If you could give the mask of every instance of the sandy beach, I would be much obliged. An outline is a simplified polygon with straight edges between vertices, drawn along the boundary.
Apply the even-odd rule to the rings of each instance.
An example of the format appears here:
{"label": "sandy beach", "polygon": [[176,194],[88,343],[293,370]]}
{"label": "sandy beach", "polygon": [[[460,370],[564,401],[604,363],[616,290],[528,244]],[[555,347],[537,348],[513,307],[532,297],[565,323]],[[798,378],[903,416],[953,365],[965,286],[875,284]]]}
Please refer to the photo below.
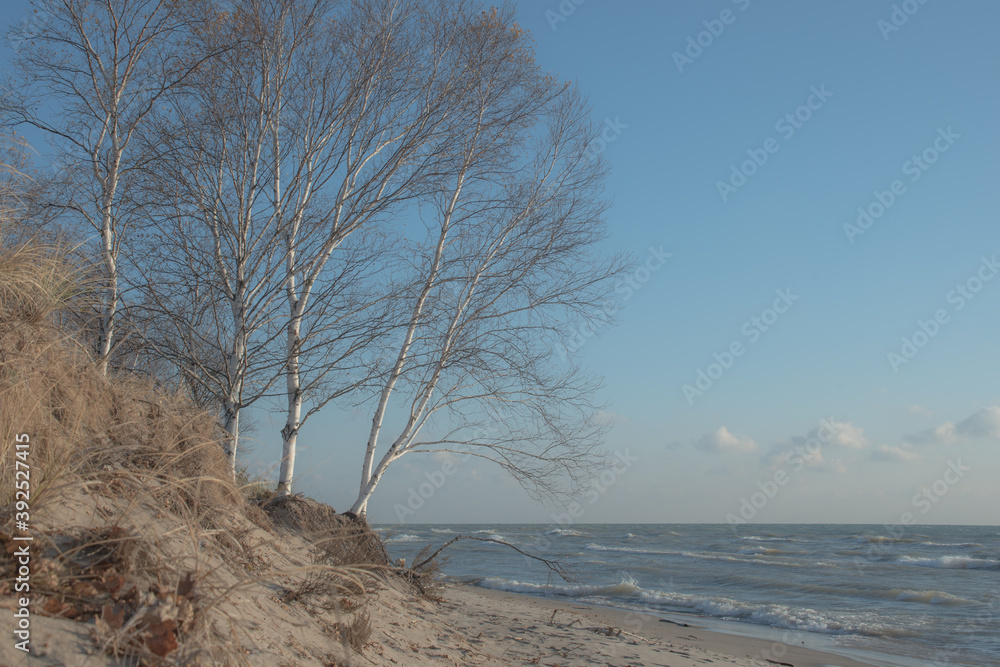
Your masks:
{"label": "sandy beach", "polygon": [[638,667],[1000,667],[1000,391],[997,386],[1000,273],[996,170],[1000,2],[903,0],[825,2],[506,0],[8,0],[0,58],[0,640],[0,667],[482,667],[506,665]]}
{"label": "sandy beach", "polygon": [[587,665],[690,667],[708,664],[749,666],[790,665],[797,667],[862,667],[869,664],[832,654],[773,642],[710,631],[682,620],[458,585],[444,588],[440,603],[420,601],[417,608],[412,600],[381,594],[371,644],[357,663],[381,665],[541,665],[565,667]]}

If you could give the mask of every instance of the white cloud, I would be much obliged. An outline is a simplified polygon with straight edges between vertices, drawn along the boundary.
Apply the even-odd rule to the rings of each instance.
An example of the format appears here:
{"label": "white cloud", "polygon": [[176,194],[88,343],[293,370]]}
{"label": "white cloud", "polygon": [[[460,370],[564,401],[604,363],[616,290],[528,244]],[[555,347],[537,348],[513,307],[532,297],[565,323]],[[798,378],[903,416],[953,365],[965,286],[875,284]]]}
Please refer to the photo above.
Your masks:
{"label": "white cloud", "polygon": [[928,408],[918,405],[911,405],[907,407],[907,411],[909,414],[916,415],[930,416],[931,412]]}
{"label": "white cloud", "polygon": [[991,406],[981,410],[956,425],[956,432],[960,436],[973,439],[983,438],[1000,439],[1000,406]]}
{"label": "white cloud", "polygon": [[707,452],[732,453],[747,453],[755,451],[757,447],[755,441],[748,436],[732,433],[723,425],[717,430],[701,437],[697,443],[697,447]]}
{"label": "white cloud", "polygon": [[1000,440],[1000,406],[992,406],[982,409],[960,422],[946,422],[934,428],[925,430],[915,434],[904,436],[905,443],[921,445],[946,444],[953,444],[965,440],[988,439],[995,439]]}
{"label": "white cloud", "polygon": [[951,444],[957,442],[957,437],[955,433],[955,426],[954,422],[947,422],[939,426],[908,437],[906,441],[918,444]]}
{"label": "white cloud", "polygon": [[821,442],[825,431],[829,438],[829,445],[851,449],[862,449],[867,447],[870,443],[868,439],[863,433],[863,428],[855,426],[850,423],[826,422],[824,425],[810,433],[810,435],[820,437]]}
{"label": "white cloud", "polygon": [[806,467],[821,471],[844,473],[848,470],[846,464],[842,459],[828,459],[824,457],[824,450],[829,451],[836,448],[858,450],[870,447],[870,442],[863,432],[863,428],[846,422],[822,419],[819,427],[814,428],[802,436],[793,436],[789,441],[773,445],[764,458],[765,462],[778,467],[800,460]]}
{"label": "white cloud", "polygon": [[872,456],[873,460],[890,461],[897,461],[912,462],[921,460],[922,456],[918,453],[904,447],[896,446],[878,445]]}

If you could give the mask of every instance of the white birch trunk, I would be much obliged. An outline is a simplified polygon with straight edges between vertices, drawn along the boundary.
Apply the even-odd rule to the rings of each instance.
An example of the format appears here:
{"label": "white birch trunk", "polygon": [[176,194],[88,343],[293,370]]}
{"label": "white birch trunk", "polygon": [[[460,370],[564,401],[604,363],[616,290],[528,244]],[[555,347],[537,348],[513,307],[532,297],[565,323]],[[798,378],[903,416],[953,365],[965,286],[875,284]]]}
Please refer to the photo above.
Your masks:
{"label": "white birch trunk", "polygon": [[115,233],[112,210],[118,182],[118,173],[121,161],[121,152],[117,135],[113,134],[114,157],[109,168],[109,173],[102,175],[96,153],[92,155],[94,174],[103,191],[101,206],[101,226],[100,231],[102,260],[106,273],[105,296],[100,315],[99,336],[97,343],[97,369],[103,375],[107,375],[111,350],[113,341],[118,298],[118,271]]}
{"label": "white birch trunk", "polygon": [[226,447],[227,459],[232,477],[236,479],[236,465],[239,440],[239,422],[246,365],[246,330],[245,293],[242,279],[239,279],[232,306],[235,323],[235,333],[232,343],[232,348],[227,361],[228,389],[224,404],[224,414],[223,423],[227,438]]}
{"label": "white birch trunk", "polygon": [[97,353],[97,369],[103,375],[107,375],[111,350],[113,342],[115,318],[117,310],[118,292],[118,281],[117,264],[113,247],[112,233],[109,220],[102,231],[102,254],[107,274],[107,283],[105,287],[105,300],[100,317],[99,335]]}
{"label": "white birch trunk", "polygon": [[441,266],[453,214],[457,206],[464,184],[464,170],[458,177],[457,184],[442,222],[441,230],[430,270],[420,295],[415,304],[403,343],[389,378],[382,390],[372,423],[364,460],[359,494],[351,510],[356,515],[364,517],[368,502],[380,478],[402,440],[397,440],[383,458],[374,474],[372,470],[379,436],[390,397],[401,374],[410,350],[427,299],[434,285]]}
{"label": "white birch trunk", "polygon": [[236,462],[239,434],[239,424],[240,410],[237,402],[230,398],[225,401],[224,407],[223,426],[225,433],[225,452],[229,468],[235,480]]}
{"label": "white birch trunk", "polygon": [[287,337],[286,388],[287,404],[286,423],[281,432],[282,438],[282,455],[277,490],[278,496],[291,495],[298,433],[301,426],[301,419],[303,399],[301,385],[299,358],[301,315],[298,302],[293,302],[293,316],[288,327]]}

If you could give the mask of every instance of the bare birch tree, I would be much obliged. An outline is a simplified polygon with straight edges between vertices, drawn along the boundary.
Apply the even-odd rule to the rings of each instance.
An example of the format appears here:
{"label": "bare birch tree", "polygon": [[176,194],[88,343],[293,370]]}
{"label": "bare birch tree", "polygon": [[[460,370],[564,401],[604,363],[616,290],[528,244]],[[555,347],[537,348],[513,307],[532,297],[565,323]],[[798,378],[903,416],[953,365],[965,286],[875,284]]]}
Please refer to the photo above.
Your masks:
{"label": "bare birch tree", "polygon": [[[276,170],[273,175],[273,202],[285,232],[285,412],[278,494],[291,493],[298,434],[306,420],[335,399],[355,393],[367,382],[375,368],[364,364],[361,356],[382,333],[378,304],[386,297],[368,285],[360,290],[352,288],[376,256],[358,251],[374,236],[385,234],[377,225],[406,206],[437,173],[455,129],[453,121],[470,89],[472,76],[460,53],[465,30],[481,19],[470,3],[385,0],[357,1],[328,16],[324,2],[276,2],[271,47],[289,65],[281,82],[281,117],[272,121]],[[347,243],[361,229],[366,230],[361,243]]]}
{"label": "bare birch tree", "polygon": [[121,253],[123,237],[136,219],[137,205],[130,198],[130,177],[146,157],[137,152],[136,136],[163,96],[183,80],[199,63],[178,48],[182,34],[189,29],[194,15],[187,10],[195,4],[169,0],[37,0],[30,5],[36,17],[11,33],[18,46],[14,63],[21,77],[4,85],[0,107],[5,123],[29,125],[47,134],[55,142],[61,161],[75,175],[74,186],[66,199],[55,203],[78,215],[99,236],[103,294],[99,307],[95,354],[100,371],[106,372],[115,336],[116,319],[120,305]]}
{"label": "bare birch tree", "polygon": [[[240,410],[264,396],[273,383],[277,358],[287,387],[280,493],[290,492],[297,435],[303,423],[332,400],[356,390],[369,374],[358,355],[377,334],[380,318],[371,307],[384,297],[357,299],[362,290],[354,288],[374,260],[368,239],[345,248],[349,235],[406,197],[417,172],[434,162],[434,153],[423,150],[445,122],[453,88],[437,63],[452,40],[452,4],[362,0],[335,14],[327,0],[261,0],[234,7],[202,35],[204,51],[222,52],[193,75],[190,87],[169,95],[172,117],[149,142],[165,147],[155,168],[162,223],[154,237],[145,305],[160,314],[158,350],[191,378],[196,393],[218,397],[234,463]],[[287,310],[276,332],[275,293],[280,288]],[[239,40],[239,48],[227,49],[213,41],[223,35]],[[280,334],[284,339],[284,352],[269,344]],[[217,311],[216,302],[229,303],[228,314]]]}
{"label": "bare birch tree", "polygon": [[275,92],[282,68],[277,56],[258,47],[267,41],[269,27],[251,5],[218,12],[202,30],[192,34],[192,45],[198,52],[215,54],[192,73],[187,88],[170,92],[163,100],[168,109],[146,141],[159,151],[146,175],[150,184],[145,193],[157,215],[157,224],[141,246],[146,268],[142,285],[143,305],[155,327],[147,333],[158,354],[172,363],[185,376],[193,394],[219,406],[228,461],[235,474],[241,415],[246,408],[266,396],[278,373],[280,357],[274,354],[274,321],[280,296],[283,226],[270,200],[274,165],[271,124],[281,102]]}
{"label": "bare birch tree", "polygon": [[[467,452],[500,465],[538,496],[559,492],[562,479],[571,482],[596,463],[604,425],[594,418],[593,380],[575,370],[557,371],[551,362],[552,342],[569,315],[585,316],[599,306],[610,291],[620,263],[597,260],[592,247],[603,235],[602,163],[586,150],[595,133],[584,104],[574,90],[543,75],[534,64],[526,36],[513,24],[510,13],[493,11],[467,32],[464,57],[476,76],[464,128],[454,146],[450,168],[437,193],[425,202],[429,242],[418,246],[417,276],[397,305],[406,315],[400,324],[394,364],[382,377],[365,453],[359,493],[351,511],[364,516],[370,498],[389,465],[410,451]],[[393,436],[377,459],[387,424],[393,424]],[[396,407],[401,416],[388,419]]]}

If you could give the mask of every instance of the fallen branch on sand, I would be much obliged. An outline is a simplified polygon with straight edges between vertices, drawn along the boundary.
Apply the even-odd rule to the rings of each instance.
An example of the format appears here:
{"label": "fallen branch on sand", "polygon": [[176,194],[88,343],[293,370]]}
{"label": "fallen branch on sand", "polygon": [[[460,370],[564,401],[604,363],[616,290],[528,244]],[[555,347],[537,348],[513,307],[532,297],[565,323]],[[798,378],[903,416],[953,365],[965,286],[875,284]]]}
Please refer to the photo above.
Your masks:
{"label": "fallen branch on sand", "polygon": [[412,566],[413,571],[419,570],[428,564],[445,549],[460,540],[471,540],[485,542],[490,542],[506,546],[529,558],[542,562],[548,569],[561,577],[564,581],[571,582],[575,580],[565,570],[560,564],[555,561],[530,554],[507,542],[500,540],[489,538],[483,538],[463,535],[459,535],[446,543],[422,561]]}

